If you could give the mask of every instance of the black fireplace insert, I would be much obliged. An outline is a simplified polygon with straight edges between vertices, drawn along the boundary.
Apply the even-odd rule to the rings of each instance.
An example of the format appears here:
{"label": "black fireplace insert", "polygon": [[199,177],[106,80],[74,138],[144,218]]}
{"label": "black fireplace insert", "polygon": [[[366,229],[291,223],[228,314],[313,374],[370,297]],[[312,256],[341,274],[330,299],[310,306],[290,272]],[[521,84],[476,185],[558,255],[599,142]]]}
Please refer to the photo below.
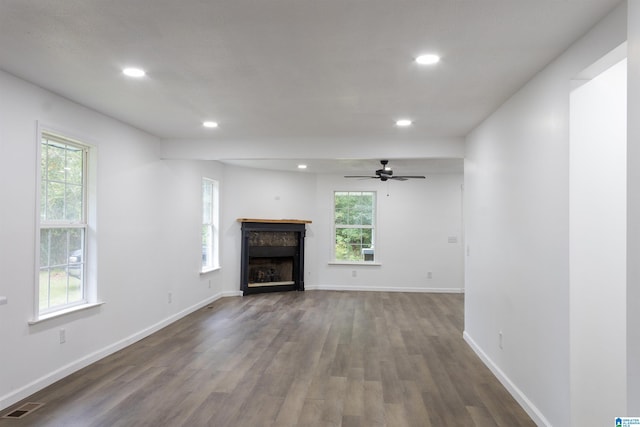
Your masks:
{"label": "black fireplace insert", "polygon": [[293,220],[253,220],[239,219],[242,223],[241,272],[241,289],[245,295],[266,292],[276,292],[297,290],[304,291],[304,241],[307,221]]}

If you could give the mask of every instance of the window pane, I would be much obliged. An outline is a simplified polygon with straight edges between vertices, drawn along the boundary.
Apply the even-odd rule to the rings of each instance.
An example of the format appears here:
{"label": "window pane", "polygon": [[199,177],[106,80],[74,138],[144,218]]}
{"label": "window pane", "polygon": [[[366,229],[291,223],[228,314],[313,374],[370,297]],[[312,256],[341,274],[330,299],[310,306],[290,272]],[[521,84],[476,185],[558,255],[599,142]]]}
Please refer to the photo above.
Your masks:
{"label": "window pane", "polygon": [[66,150],[63,146],[50,144],[45,145],[47,152],[46,174],[42,174],[47,180],[52,181],[64,182],[65,178]]}
{"label": "window pane", "polygon": [[335,222],[336,226],[335,237],[335,259],[345,261],[373,261],[373,232],[375,205],[375,192],[335,192]]}
{"label": "window pane", "polygon": [[40,269],[39,282],[39,305],[40,311],[44,310],[49,308],[49,272],[48,268]]}
{"label": "window pane", "polygon": [[41,271],[40,277],[41,281],[48,279],[48,293],[46,285],[40,287],[40,310],[47,309],[82,301],[83,297],[82,292],[81,279],[70,275],[65,267],[57,267],[47,270]]}
{"label": "window pane", "polygon": [[46,138],[42,140],[41,161],[41,217],[43,221],[59,221],[63,220],[77,222],[83,221],[84,215],[83,211],[84,161],[84,151],[80,148],[70,145],[51,141]]}
{"label": "window pane", "polygon": [[65,220],[77,222],[81,221],[83,216],[82,213],[83,206],[82,205],[83,197],[82,190],[82,186],[76,185],[67,185],[66,188],[65,206],[66,210],[65,215]]}
{"label": "window pane", "polygon": [[47,204],[42,201],[46,201],[47,197],[46,198],[47,190],[47,182],[43,179],[40,184],[40,192],[41,192],[40,196],[41,200],[40,207],[40,220],[45,222],[46,218],[46,212]]}
{"label": "window pane", "polygon": [[340,225],[373,225],[374,217],[373,219],[374,201],[374,193],[370,192],[335,192],[335,224]]}
{"label": "window pane", "polygon": [[78,185],[82,186],[83,182],[83,164],[84,156],[83,150],[73,147],[67,147],[66,172],[66,181],[69,183]]}
{"label": "window pane", "polygon": [[[40,176],[41,180],[40,187],[41,191],[40,206],[41,217],[40,240],[39,308],[41,313],[54,310],[84,300],[85,244],[85,168],[86,150],[81,146],[69,141],[50,135],[43,134],[41,142]],[[70,223],[70,226],[57,226],[61,222]]]}
{"label": "window pane", "polygon": [[[41,266],[52,266],[65,265],[71,262],[76,263],[81,262],[82,246],[84,230],[81,228],[51,228],[51,229],[41,229]],[[74,252],[77,258],[70,262],[70,258]]]}
{"label": "window pane", "polygon": [[45,310],[57,306],[77,302],[83,300],[83,287],[84,259],[83,245],[84,228],[53,228],[51,229],[41,229],[40,261],[39,294],[40,310]]}
{"label": "window pane", "polygon": [[[361,261],[365,260],[365,252],[362,250],[372,248],[372,229],[352,228],[338,228],[336,231],[336,259],[347,261]],[[367,260],[373,260],[373,258]]]}
{"label": "window pane", "polygon": [[335,192],[335,224],[346,224],[348,216],[348,208],[347,206],[349,198],[348,197],[348,193],[340,192]]}
{"label": "window pane", "polygon": [[363,193],[358,199],[358,203],[357,208],[359,215],[359,224],[366,225],[373,225],[373,198],[372,194],[368,193]]}
{"label": "window pane", "polygon": [[63,220],[64,216],[65,187],[63,183],[55,182],[49,182],[47,186],[46,212],[45,214],[46,220],[50,221]]}
{"label": "window pane", "polygon": [[202,247],[202,270],[208,270],[218,266],[218,233],[217,229],[218,223],[218,185],[217,181],[202,177],[202,239],[201,243]]}
{"label": "window pane", "polygon": [[202,232],[202,267],[207,267],[211,266],[212,260],[212,236],[211,227],[207,225],[203,225]]}

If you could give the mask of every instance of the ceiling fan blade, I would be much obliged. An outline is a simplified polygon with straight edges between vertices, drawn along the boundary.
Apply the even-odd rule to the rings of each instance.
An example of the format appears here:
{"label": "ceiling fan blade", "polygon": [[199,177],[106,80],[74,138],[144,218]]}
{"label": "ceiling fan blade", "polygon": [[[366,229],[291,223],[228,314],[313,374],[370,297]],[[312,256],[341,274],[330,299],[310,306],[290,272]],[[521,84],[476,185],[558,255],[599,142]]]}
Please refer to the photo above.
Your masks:
{"label": "ceiling fan blade", "polygon": [[423,176],[391,176],[393,177],[389,177],[389,179],[403,180],[412,179],[424,179],[427,177]]}
{"label": "ceiling fan blade", "polygon": [[376,176],[372,176],[366,175],[368,176],[344,176],[344,178],[362,178],[360,179],[366,178],[377,179],[380,177]]}

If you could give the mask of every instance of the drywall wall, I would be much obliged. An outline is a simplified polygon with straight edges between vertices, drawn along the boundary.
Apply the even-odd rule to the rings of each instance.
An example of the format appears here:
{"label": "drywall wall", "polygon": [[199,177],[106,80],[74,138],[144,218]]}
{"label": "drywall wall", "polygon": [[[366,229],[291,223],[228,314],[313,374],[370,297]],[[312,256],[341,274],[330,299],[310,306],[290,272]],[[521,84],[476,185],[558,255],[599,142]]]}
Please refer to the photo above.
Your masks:
{"label": "drywall wall", "polygon": [[[382,183],[378,181],[346,180],[341,176],[295,172],[273,171],[224,165],[224,183],[221,187],[221,250],[225,291],[238,291],[240,284],[240,225],[236,218],[287,218],[312,220],[306,227],[305,258],[305,285],[307,289],[358,289],[367,290],[460,292],[463,288],[462,223],[462,174],[431,175],[424,181],[417,180],[402,182]],[[378,232],[377,243],[380,266],[330,265],[332,253],[333,213],[333,192],[337,190],[354,190],[359,189],[378,191]]]}
{"label": "drywall wall", "polygon": [[[317,205],[318,285],[324,289],[350,289],[396,291],[423,291],[460,292],[464,289],[463,268],[462,200],[462,174],[432,174],[424,180],[392,181],[383,182],[376,180],[350,180],[340,176],[318,175]],[[333,191],[375,191],[377,195],[376,242],[376,265],[342,264],[332,263],[333,227]]]}
{"label": "drywall wall", "polygon": [[525,408],[539,425],[570,425],[569,284],[569,100],[570,82],[578,73],[626,40],[626,3],[622,4],[535,77],[468,136],[465,164],[465,234],[467,245],[465,268],[465,338]]}
{"label": "drywall wall", "polygon": [[241,225],[236,219],[241,218],[286,219],[303,219],[313,221],[306,226],[305,250],[305,285],[315,284],[315,272],[314,265],[317,229],[315,208],[316,202],[315,175],[303,172],[283,172],[224,165],[224,185],[220,186],[221,196],[221,239],[220,243],[225,287],[227,291],[239,291],[240,287]]}
{"label": "drywall wall", "polygon": [[[199,275],[200,243],[201,179],[203,175],[221,179],[222,166],[215,162],[165,161],[160,159],[156,138],[0,71],[0,91],[3,101],[0,105],[0,201],[0,295],[8,297],[8,304],[0,306],[0,408],[4,408],[40,388],[91,362],[136,340],[224,293],[220,272]],[[96,226],[97,240],[94,256],[97,261],[98,297],[105,305],[29,326],[28,321],[34,318],[35,265],[36,166],[37,122],[94,146],[97,152]],[[66,344],[59,343],[59,329],[66,329]],[[172,292],[172,303],[168,302],[168,292]]]}
{"label": "drywall wall", "polygon": [[640,309],[640,264],[636,260],[640,259],[640,197],[640,121],[636,119],[640,116],[640,2],[631,0],[628,4],[628,82],[627,103],[628,107],[627,158],[628,165],[627,170],[628,175],[627,184],[627,254],[628,258],[627,267],[627,383],[627,415],[640,414]]}
{"label": "drywall wall", "polygon": [[570,93],[570,103],[570,335],[571,411],[573,425],[607,425],[614,419],[626,413],[626,267],[627,145],[626,125],[627,61],[622,60],[588,82],[584,82]]}

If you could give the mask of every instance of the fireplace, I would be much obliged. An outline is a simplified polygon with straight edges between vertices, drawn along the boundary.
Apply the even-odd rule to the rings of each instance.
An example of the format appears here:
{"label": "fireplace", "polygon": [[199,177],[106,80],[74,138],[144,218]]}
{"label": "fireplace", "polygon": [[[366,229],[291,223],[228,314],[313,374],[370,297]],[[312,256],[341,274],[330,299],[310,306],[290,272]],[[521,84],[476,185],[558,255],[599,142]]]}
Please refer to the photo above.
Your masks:
{"label": "fireplace", "polygon": [[306,220],[270,220],[241,218],[237,220],[242,223],[241,272],[241,289],[245,295],[255,293],[298,290],[304,291],[304,250],[305,224],[311,222]]}

